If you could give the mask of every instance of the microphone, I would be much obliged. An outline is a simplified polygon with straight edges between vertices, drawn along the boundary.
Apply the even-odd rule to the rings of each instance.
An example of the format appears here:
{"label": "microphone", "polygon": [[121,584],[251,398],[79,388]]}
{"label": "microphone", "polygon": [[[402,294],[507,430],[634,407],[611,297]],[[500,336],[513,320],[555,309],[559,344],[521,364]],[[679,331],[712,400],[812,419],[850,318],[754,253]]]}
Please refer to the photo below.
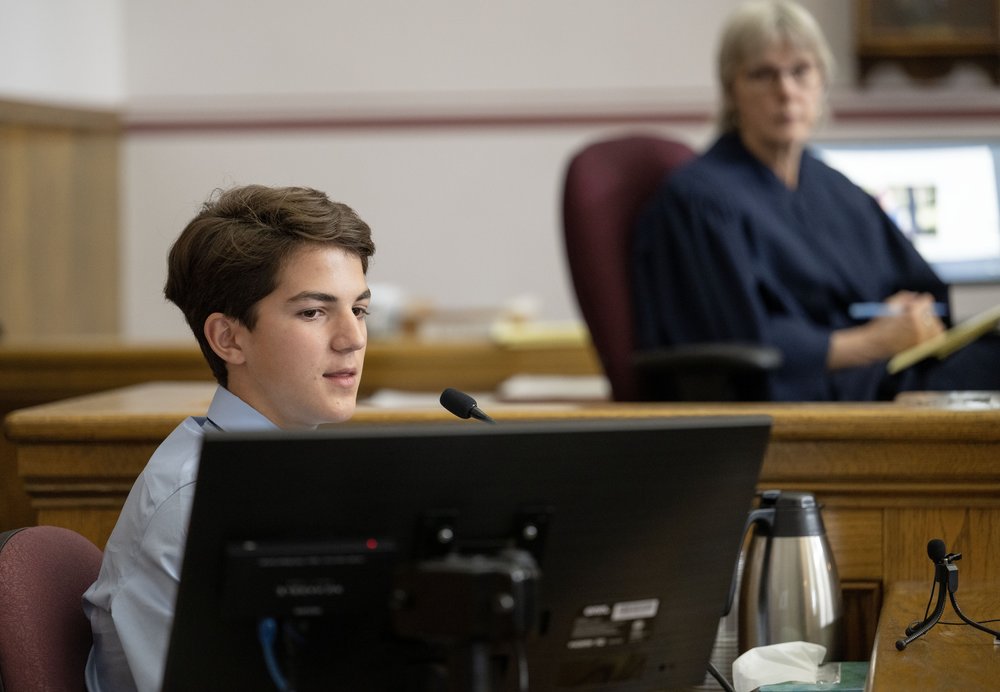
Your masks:
{"label": "microphone", "polygon": [[450,387],[443,390],[440,396],[440,402],[443,407],[456,416],[463,419],[467,419],[472,418],[492,424],[497,422],[478,407],[476,402],[472,397],[465,393]]}
{"label": "microphone", "polygon": [[947,551],[944,543],[942,539],[935,538],[929,541],[927,545],[927,555],[932,561],[937,564],[942,562],[946,556]]}
{"label": "microphone", "polygon": [[953,609],[963,622],[994,637],[994,643],[1000,642],[1000,631],[995,631],[967,617],[959,607],[955,595],[958,589],[958,567],[954,563],[962,557],[961,553],[948,553],[942,539],[933,539],[928,542],[927,549],[928,556],[935,564],[935,575],[931,596],[937,591],[938,597],[934,611],[923,620],[912,623],[905,630],[906,638],[895,641],[895,648],[901,652],[911,643],[928,632],[940,619],[943,613],[946,598],[950,599]]}
{"label": "microphone", "polygon": [[944,543],[941,539],[933,539],[928,542],[927,551],[928,557],[936,564],[950,564],[955,561],[960,560],[962,556],[961,553],[948,553]]}

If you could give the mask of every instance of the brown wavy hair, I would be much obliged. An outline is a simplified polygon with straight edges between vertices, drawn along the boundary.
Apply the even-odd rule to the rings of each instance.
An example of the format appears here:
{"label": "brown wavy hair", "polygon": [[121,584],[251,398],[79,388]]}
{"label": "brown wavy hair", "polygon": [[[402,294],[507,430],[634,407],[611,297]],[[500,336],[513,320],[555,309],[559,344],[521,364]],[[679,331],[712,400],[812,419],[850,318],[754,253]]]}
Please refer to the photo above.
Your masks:
{"label": "brown wavy hair", "polygon": [[224,387],[228,381],[226,364],[211,348],[204,334],[204,324],[209,315],[218,312],[237,320],[252,330],[257,322],[256,304],[276,288],[279,273],[286,259],[304,244],[333,245],[359,257],[365,272],[375,249],[369,226],[347,205],[331,201],[325,193],[311,188],[250,185],[215,192],[183,230],[169,252],[165,297],[181,309],[217,381]]}

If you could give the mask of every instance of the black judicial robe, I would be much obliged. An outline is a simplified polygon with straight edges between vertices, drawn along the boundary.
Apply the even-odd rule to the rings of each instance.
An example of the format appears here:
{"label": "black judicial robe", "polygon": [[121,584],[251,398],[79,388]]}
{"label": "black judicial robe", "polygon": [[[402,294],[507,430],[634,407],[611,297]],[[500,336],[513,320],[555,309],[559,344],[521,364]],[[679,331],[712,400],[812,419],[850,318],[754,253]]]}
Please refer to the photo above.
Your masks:
{"label": "black judicial robe", "polygon": [[[939,302],[948,302],[947,288],[871,196],[807,151],[802,157],[798,188],[792,191],[746,149],[736,134],[723,135],[707,152],[666,179],[638,219],[635,236],[635,302],[639,347],[651,347],[708,341],[741,341],[772,345],[784,352],[784,366],[769,379],[772,400],[870,400],[890,397],[901,389],[929,387],[922,370],[888,379],[884,363],[830,372],[825,367],[831,331],[858,324],[847,315],[850,303],[882,301],[901,289],[932,293]],[[939,388],[954,388],[950,382],[942,382]]]}

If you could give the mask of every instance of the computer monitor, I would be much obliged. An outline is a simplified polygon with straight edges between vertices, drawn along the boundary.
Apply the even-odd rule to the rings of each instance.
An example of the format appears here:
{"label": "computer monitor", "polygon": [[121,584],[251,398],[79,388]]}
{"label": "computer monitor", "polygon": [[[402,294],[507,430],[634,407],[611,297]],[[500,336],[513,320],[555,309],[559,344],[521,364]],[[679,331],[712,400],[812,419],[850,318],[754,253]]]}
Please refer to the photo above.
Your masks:
{"label": "computer monitor", "polygon": [[945,283],[1000,283],[1000,194],[998,190],[1000,163],[1000,142],[880,141],[876,142],[831,142],[818,145],[817,152],[821,158],[873,195]]}
{"label": "computer monitor", "polygon": [[293,678],[297,692],[313,690],[662,690],[702,682],[729,590],[747,513],[751,507],[771,424],[766,416],[735,416],[548,421],[491,425],[469,422],[424,426],[345,425],[310,433],[215,434],[204,440],[165,674],[164,690],[221,689],[276,690],[275,682]]}

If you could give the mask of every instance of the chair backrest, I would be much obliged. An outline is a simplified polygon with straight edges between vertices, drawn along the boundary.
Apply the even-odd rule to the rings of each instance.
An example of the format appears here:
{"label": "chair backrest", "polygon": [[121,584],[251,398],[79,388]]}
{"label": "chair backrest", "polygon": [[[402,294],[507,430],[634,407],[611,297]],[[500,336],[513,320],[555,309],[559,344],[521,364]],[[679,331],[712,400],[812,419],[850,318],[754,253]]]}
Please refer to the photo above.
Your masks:
{"label": "chair backrest", "polygon": [[668,173],[695,156],[695,152],[683,143],[653,136],[631,135],[590,143],[572,157],[565,176],[563,194],[563,222],[566,253],[578,302],[616,401],[638,400],[640,389],[631,363],[635,346],[635,324],[632,277],[632,232],[636,216]]}
{"label": "chair backrest", "polygon": [[82,595],[98,576],[103,552],[87,539],[72,530],[51,526],[34,526],[0,533],[0,692],[85,691],[84,672],[92,641],[90,624],[82,610]]}

